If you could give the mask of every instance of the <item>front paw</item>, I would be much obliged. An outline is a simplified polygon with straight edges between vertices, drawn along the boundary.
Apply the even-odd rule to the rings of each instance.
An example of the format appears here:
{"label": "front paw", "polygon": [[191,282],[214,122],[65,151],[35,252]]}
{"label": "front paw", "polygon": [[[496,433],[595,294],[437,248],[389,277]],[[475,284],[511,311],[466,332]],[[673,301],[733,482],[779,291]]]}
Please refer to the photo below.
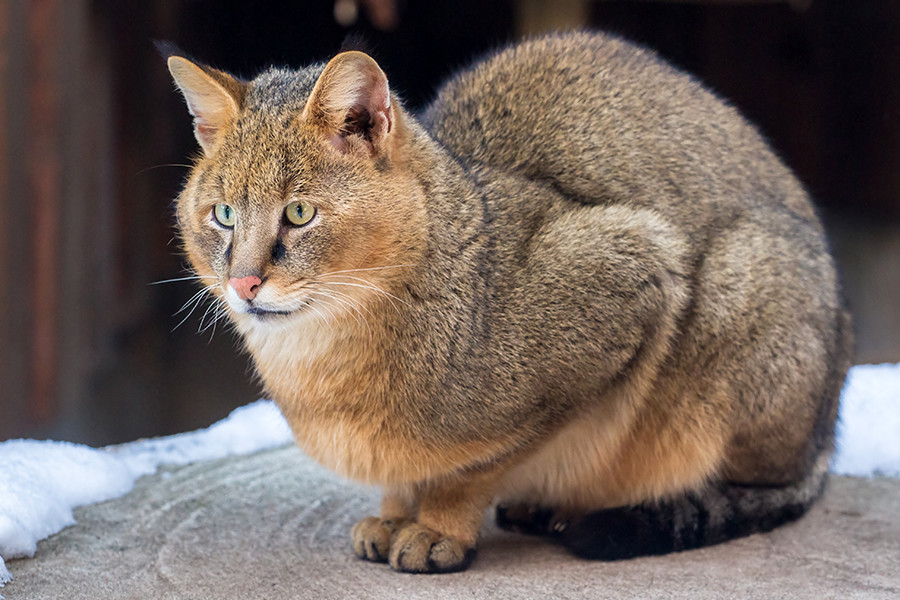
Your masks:
{"label": "front paw", "polygon": [[351,532],[351,537],[355,554],[360,558],[376,562],[387,562],[391,544],[391,539],[400,527],[409,522],[405,520],[385,520],[374,517],[368,517],[356,523]]}
{"label": "front paw", "polygon": [[469,566],[475,554],[476,548],[457,539],[443,536],[437,532],[414,522],[410,522],[397,531],[390,545],[389,563],[397,571],[416,573],[446,573],[464,570]]}

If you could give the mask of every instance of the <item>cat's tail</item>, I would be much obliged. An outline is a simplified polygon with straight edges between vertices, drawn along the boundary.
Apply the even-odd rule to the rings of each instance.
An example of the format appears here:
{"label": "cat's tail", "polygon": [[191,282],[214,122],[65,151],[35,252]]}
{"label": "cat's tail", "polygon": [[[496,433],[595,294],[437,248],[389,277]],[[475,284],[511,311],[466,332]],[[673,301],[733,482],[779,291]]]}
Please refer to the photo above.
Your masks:
{"label": "cat's tail", "polygon": [[766,532],[802,516],[823,493],[827,479],[829,456],[823,452],[810,474],[798,483],[776,487],[750,486],[719,483],[675,499],[636,506],[597,511],[555,528],[563,544],[576,555],[585,558],[605,560],[625,559],[643,555],[656,555],[708,546],[755,533]]}
{"label": "cat's tail", "polygon": [[551,510],[498,506],[496,517],[499,526],[513,531],[554,537],[576,555],[583,558],[603,560],[615,560],[694,549],[757,533],[766,532],[802,516],[823,493],[828,475],[829,453],[822,452],[810,474],[796,483],[777,487],[737,485],[721,482],[709,485],[701,491],[689,493],[677,498],[634,506],[600,510],[572,519]]}

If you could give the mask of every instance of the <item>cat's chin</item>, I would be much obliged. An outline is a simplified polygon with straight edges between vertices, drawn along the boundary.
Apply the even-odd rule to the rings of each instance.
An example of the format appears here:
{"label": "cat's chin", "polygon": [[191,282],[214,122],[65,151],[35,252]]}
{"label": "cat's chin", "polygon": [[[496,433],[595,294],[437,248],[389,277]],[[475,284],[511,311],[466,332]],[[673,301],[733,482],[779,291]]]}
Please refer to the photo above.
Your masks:
{"label": "cat's chin", "polygon": [[250,308],[245,312],[252,317],[263,322],[267,322],[297,315],[301,310],[287,311],[269,310],[258,308]]}
{"label": "cat's chin", "polygon": [[303,307],[292,309],[281,309],[271,306],[255,304],[242,300],[236,299],[226,295],[226,301],[232,313],[237,319],[253,323],[273,323],[284,322],[290,319],[298,317],[302,313],[306,312]]}
{"label": "cat's chin", "polygon": [[270,331],[286,328],[309,318],[308,312],[302,309],[291,311],[268,310],[256,308],[252,308],[242,312],[232,311],[232,317],[241,332],[246,333],[251,330]]}
{"label": "cat's chin", "polygon": [[258,329],[279,329],[291,326],[311,317],[305,309],[301,308],[293,311],[277,311],[254,309],[249,310],[245,315],[244,319],[250,327]]}

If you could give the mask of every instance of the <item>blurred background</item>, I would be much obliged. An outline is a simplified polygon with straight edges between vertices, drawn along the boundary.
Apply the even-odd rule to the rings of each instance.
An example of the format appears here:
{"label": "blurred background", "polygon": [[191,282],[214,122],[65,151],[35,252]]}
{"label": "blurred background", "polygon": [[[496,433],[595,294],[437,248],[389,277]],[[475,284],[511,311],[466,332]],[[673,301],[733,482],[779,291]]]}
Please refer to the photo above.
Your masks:
{"label": "blurred background", "polygon": [[350,0],[242,1],[0,0],[0,438],[47,437],[99,445],[204,427],[260,396],[249,363],[228,331],[198,333],[204,306],[176,328],[183,315],[176,312],[196,291],[191,283],[148,284],[186,275],[173,230],[172,205],[196,148],[188,114],[151,42],[170,39],[203,61],[247,78],[270,64],[298,67],[333,56],[349,32],[362,33],[396,89],[413,109],[426,104],[443,78],[487,50],[526,35],[559,28],[594,27],[617,32],[653,48],[734,103],[757,124],[812,192],[826,222],[855,317],[858,362],[900,362],[900,2],[893,0],[694,1],[560,0]]}

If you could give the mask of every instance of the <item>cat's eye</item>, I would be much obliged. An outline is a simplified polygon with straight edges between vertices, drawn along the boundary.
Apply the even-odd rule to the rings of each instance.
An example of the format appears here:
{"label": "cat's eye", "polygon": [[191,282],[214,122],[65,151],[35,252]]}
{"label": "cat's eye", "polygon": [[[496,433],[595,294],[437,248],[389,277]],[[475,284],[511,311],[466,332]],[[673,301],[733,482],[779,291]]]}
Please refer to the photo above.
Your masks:
{"label": "cat's eye", "polygon": [[302,226],[308,224],[315,214],[315,207],[309,202],[305,200],[291,202],[285,209],[285,217],[290,224],[297,226]]}
{"label": "cat's eye", "polygon": [[230,205],[223,203],[215,204],[213,211],[214,219],[222,226],[228,228],[234,227],[236,218],[234,209]]}

